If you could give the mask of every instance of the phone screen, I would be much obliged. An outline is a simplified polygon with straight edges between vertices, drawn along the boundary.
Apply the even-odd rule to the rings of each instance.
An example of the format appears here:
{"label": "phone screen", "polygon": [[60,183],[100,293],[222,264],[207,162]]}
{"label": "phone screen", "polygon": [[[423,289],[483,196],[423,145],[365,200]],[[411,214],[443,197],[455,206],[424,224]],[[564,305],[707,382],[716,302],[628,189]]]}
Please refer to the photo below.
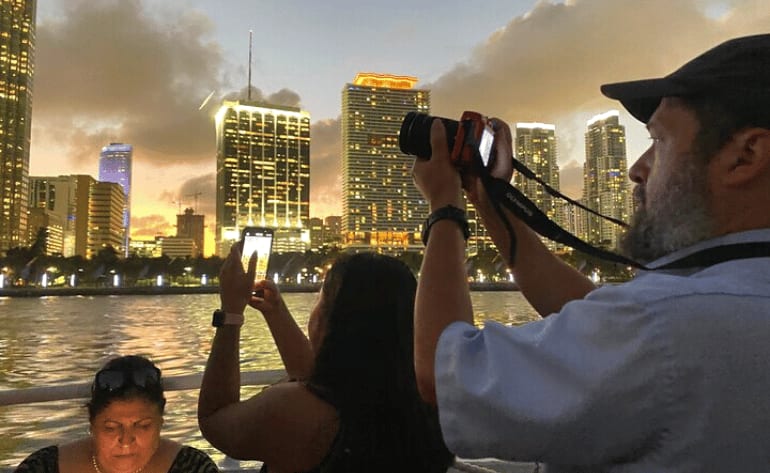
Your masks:
{"label": "phone screen", "polygon": [[268,264],[272,248],[273,230],[268,228],[258,227],[246,227],[243,231],[243,246],[241,255],[241,259],[244,271],[248,271],[248,265],[251,255],[256,252],[257,256],[255,275],[255,281],[265,279],[267,275]]}

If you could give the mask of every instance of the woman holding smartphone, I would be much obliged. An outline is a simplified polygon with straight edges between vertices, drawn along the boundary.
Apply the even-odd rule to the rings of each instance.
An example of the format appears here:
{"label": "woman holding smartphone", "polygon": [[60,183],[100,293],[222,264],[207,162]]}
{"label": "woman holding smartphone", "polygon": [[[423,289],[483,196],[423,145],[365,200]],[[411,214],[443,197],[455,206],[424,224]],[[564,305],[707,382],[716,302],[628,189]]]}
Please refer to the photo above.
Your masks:
{"label": "woman holding smartphone", "polygon": [[[394,258],[372,253],[344,255],[337,260],[325,278],[318,302],[309,317],[307,337],[300,329],[289,312],[275,284],[265,280],[253,282],[254,258],[244,273],[237,244],[224,264],[220,276],[220,296],[224,313],[239,315],[248,304],[262,313],[272,333],[290,380],[269,387],[250,399],[240,401],[239,337],[240,325],[236,322],[218,326],[203,378],[198,409],[199,424],[204,437],[214,446],[233,458],[263,461],[263,472],[280,473],[319,471],[328,472],[379,472],[394,471],[445,472],[454,459],[442,440],[436,409],[422,401],[416,387],[413,359],[413,312],[416,281],[408,267]],[[252,296],[260,289],[262,297]]]}

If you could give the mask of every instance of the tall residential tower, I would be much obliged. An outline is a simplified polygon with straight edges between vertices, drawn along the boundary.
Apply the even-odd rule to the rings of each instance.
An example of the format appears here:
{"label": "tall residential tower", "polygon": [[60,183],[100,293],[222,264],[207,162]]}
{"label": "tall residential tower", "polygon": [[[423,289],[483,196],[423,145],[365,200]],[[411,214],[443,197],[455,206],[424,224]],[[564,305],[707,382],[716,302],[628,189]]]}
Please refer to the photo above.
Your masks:
{"label": "tall residential tower", "polygon": [[309,215],[309,195],[310,114],[297,108],[271,105],[245,101],[224,101],[216,116],[217,165],[216,214],[216,241],[218,255],[226,256],[233,241],[237,240],[244,226],[253,225],[273,228],[275,234],[273,248],[276,252],[291,251],[304,251],[309,246],[309,233],[307,226]]}
{"label": "tall residential tower", "polygon": [[123,227],[125,232],[123,245],[124,251],[124,256],[128,256],[129,241],[130,235],[130,217],[132,161],[133,146],[129,144],[117,143],[110,143],[109,145],[102,148],[99,160],[99,173],[98,180],[101,182],[109,182],[121,184],[124,194]]}
{"label": "tall residential tower", "polygon": [[27,237],[29,195],[28,182],[34,57],[36,0],[0,0],[0,117],[0,251],[28,244]]}
{"label": "tall residential tower", "polygon": [[[515,135],[515,157],[537,175],[541,179],[554,189],[559,190],[560,188],[555,129],[555,125],[540,123],[517,123]],[[558,220],[556,213],[554,198],[544,190],[542,186],[533,180],[527,179],[517,172],[514,176],[514,186],[520,190],[542,210],[549,218]]]}
{"label": "tall residential tower", "polygon": [[[583,201],[586,206],[604,215],[624,221],[628,221],[629,206],[625,127],[619,124],[619,113],[615,109],[603,114],[595,116],[587,122],[587,131],[585,135],[586,157],[584,168],[584,178]],[[589,243],[609,248],[615,248],[623,229],[619,226],[593,215],[589,215],[586,228]]]}
{"label": "tall residential tower", "polygon": [[413,182],[411,171],[413,157],[401,153],[398,143],[400,126],[405,115],[412,111],[428,113],[430,105],[430,91],[413,88],[418,78],[383,74],[359,73],[352,83],[347,83],[342,93],[342,203],[343,208],[342,221],[343,245],[349,248],[371,249],[395,253],[423,247],[418,237],[427,209],[426,204]]}

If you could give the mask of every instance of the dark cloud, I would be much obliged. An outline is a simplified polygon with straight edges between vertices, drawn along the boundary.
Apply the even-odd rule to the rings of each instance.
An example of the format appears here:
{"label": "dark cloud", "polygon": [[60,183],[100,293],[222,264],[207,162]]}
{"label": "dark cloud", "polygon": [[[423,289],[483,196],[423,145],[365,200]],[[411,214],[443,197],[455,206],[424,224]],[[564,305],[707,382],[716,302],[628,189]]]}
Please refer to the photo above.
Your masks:
{"label": "dark cloud", "polygon": [[111,141],[120,141],[134,144],[137,158],[141,160],[145,154],[160,153],[165,157],[160,164],[195,161],[211,157],[214,140],[214,127],[210,116],[198,110],[201,101],[212,91],[221,87],[219,76],[224,61],[219,45],[211,40],[212,25],[208,19],[195,12],[172,13],[161,21],[144,9],[139,0],[88,1],[75,0],[67,3],[61,16],[40,22],[37,31],[34,128],[43,139],[59,143],[68,156],[78,162],[92,160],[100,147]]}
{"label": "dark cloud", "polygon": [[311,135],[310,172],[311,182],[310,186],[311,202],[310,209],[311,215],[323,217],[330,215],[339,215],[341,211],[341,191],[342,187],[341,166],[341,131],[340,118],[318,121],[311,126]]}
{"label": "dark cloud", "polygon": [[[285,88],[266,96],[260,88],[253,86],[243,88],[239,91],[230,92],[223,97],[223,100],[228,100],[232,101],[239,100],[243,101],[250,100],[254,102],[258,102],[270,105],[301,108],[301,98],[297,93],[289,89]],[[252,93],[249,98],[249,88]]]}
{"label": "dark cloud", "polygon": [[181,200],[183,208],[193,208],[197,214],[209,215],[212,220],[216,211],[215,207],[216,173],[210,173],[205,175],[193,178],[186,181],[181,185],[177,194]]}

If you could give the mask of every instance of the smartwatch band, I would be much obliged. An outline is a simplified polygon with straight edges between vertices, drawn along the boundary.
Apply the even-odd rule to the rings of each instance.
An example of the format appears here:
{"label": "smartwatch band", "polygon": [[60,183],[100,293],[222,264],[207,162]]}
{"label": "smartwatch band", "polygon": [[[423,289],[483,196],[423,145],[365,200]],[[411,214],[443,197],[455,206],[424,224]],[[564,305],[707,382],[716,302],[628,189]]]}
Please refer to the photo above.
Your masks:
{"label": "smartwatch band", "polygon": [[457,223],[462,231],[464,239],[467,241],[470,235],[470,231],[466,214],[464,210],[451,205],[447,205],[436,210],[430,214],[424,223],[422,231],[422,240],[424,245],[427,245],[431,227],[437,222],[444,219],[448,219]]}
{"label": "smartwatch band", "polygon": [[244,315],[242,314],[232,313],[226,312],[220,309],[214,311],[212,319],[212,326],[216,327],[220,327],[226,325],[231,325],[242,326],[244,322]]}

